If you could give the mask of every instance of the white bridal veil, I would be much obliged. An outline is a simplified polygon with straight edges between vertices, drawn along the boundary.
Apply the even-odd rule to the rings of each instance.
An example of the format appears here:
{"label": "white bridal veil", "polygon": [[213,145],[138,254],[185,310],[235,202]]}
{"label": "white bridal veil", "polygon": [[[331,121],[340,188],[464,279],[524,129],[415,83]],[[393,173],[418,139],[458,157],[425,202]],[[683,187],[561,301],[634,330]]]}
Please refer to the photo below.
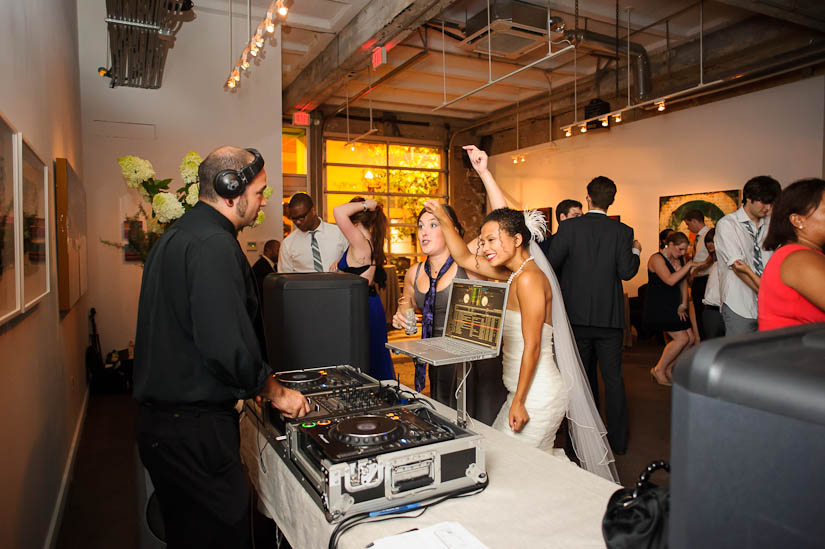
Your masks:
{"label": "white bridal veil", "polygon": [[576,456],[584,469],[613,482],[620,483],[614,463],[615,459],[606,439],[606,430],[595,405],[591,391],[572,332],[558,280],[546,257],[537,244],[536,236],[543,234],[536,230],[536,211],[525,212],[525,220],[534,237],[530,241],[530,251],[536,264],[544,272],[550,283],[552,291],[552,315],[555,359],[569,394],[569,405],[567,415],[570,436]]}

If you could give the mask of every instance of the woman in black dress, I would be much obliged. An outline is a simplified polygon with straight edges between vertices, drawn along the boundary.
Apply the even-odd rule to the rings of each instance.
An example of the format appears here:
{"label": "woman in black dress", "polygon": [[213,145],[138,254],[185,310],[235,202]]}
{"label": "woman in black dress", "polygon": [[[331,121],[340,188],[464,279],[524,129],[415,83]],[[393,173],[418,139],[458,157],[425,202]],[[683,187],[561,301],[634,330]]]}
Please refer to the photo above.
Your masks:
{"label": "woman in black dress", "polygon": [[658,362],[650,371],[655,381],[662,385],[671,385],[672,373],[675,361],[681,352],[695,343],[695,339],[688,316],[688,289],[686,276],[694,265],[693,261],[685,263],[683,257],[690,242],[684,233],[674,231],[666,239],[664,249],[652,255],[648,262],[648,271],[649,279],[643,313],[643,321],[646,327],[666,332],[672,339],[665,347]]}

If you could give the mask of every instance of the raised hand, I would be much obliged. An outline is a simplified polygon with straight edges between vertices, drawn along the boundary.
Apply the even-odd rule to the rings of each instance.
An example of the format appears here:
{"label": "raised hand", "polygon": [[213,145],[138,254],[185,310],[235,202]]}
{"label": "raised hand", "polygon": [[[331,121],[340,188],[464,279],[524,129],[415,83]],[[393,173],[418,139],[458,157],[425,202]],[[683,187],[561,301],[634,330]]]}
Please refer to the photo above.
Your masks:
{"label": "raised hand", "polygon": [[449,217],[444,211],[440,202],[436,199],[432,199],[424,202],[424,207],[428,213],[432,214],[439,222],[439,224],[443,224],[447,223],[451,224],[451,221]]}
{"label": "raised hand", "polygon": [[479,149],[474,145],[468,145],[461,147],[467,152],[471,162],[476,172],[480,174],[487,171],[488,156],[486,152]]}
{"label": "raised hand", "polygon": [[378,206],[378,202],[374,200],[368,199],[363,202],[368,210],[375,210]]}

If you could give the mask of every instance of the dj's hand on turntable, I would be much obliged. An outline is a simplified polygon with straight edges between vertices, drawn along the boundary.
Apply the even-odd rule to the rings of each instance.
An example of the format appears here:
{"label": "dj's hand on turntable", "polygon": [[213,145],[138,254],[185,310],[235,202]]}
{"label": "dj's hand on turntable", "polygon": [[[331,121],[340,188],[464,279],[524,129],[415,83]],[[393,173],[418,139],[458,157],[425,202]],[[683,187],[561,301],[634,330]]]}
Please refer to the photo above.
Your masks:
{"label": "dj's hand on turntable", "polygon": [[286,417],[291,418],[302,417],[307,414],[310,410],[309,404],[306,398],[298,391],[287,388],[280,384],[273,375],[268,379],[260,396],[264,399],[271,401],[271,406],[277,409]]}

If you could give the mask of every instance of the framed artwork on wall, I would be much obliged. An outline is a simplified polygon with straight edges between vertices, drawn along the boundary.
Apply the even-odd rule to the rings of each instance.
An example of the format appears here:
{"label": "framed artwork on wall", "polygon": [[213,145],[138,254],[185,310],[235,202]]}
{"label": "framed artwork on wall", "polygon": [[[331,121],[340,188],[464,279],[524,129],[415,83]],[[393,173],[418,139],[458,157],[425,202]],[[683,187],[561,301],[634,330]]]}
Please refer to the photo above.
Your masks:
{"label": "framed artwork on wall", "polygon": [[19,202],[18,195],[17,177],[20,135],[8,121],[0,113],[0,324],[19,313],[22,308],[20,281],[20,227],[18,209]]}
{"label": "framed artwork on wall", "polygon": [[659,214],[659,231],[669,228],[687,234],[692,241],[694,236],[688,229],[684,219],[685,214],[689,211],[697,209],[704,213],[706,226],[715,227],[716,222],[726,214],[734,212],[739,208],[741,192],[740,190],[729,190],[727,191],[717,191],[660,197]]}
{"label": "framed artwork on wall", "polygon": [[23,309],[24,311],[34,306],[50,292],[50,260],[49,255],[50,225],[48,217],[49,207],[49,177],[48,166],[21,135],[20,204],[22,227],[22,256],[21,260]]}
{"label": "framed artwork on wall", "polygon": [[55,226],[57,261],[59,309],[67,312],[85,294],[87,287],[87,243],[86,220],[86,194],[83,186],[68,160],[64,158],[57,158],[54,163],[55,185]]}

